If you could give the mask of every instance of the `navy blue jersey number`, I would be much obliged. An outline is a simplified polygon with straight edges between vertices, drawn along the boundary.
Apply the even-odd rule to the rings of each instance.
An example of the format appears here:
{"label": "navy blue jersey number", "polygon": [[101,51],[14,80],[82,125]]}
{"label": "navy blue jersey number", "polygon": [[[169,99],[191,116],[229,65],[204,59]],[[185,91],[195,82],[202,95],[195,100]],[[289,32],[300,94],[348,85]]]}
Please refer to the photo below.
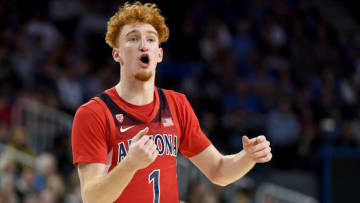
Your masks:
{"label": "navy blue jersey number", "polygon": [[158,169],[154,170],[149,176],[149,183],[150,185],[152,181],[153,183],[153,203],[159,203],[160,201],[160,170]]}

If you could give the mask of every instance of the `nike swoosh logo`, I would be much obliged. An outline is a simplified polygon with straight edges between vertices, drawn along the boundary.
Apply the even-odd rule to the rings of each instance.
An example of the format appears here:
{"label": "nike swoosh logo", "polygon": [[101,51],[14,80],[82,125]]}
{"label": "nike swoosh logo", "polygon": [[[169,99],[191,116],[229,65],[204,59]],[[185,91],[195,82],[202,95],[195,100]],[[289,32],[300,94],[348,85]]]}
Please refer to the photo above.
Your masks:
{"label": "nike swoosh logo", "polygon": [[122,125],[120,128],[120,132],[123,133],[132,128],[136,126],[134,125],[126,128],[122,128]]}

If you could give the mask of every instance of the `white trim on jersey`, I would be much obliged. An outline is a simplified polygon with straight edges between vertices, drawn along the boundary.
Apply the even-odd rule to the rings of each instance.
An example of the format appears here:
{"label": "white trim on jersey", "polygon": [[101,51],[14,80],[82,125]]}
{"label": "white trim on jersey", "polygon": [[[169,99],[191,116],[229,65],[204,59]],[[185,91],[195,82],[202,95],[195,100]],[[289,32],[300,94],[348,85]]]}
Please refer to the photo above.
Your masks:
{"label": "white trim on jersey", "polygon": [[108,155],[106,167],[104,171],[104,175],[106,175],[108,173],[109,169],[110,168],[112,163],[113,149],[108,153]]}

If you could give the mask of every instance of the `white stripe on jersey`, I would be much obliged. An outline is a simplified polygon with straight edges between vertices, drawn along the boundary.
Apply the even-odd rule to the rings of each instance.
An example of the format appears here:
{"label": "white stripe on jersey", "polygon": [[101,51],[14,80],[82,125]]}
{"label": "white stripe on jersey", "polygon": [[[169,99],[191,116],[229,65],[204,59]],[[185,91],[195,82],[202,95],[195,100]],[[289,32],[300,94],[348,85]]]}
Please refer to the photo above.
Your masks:
{"label": "white stripe on jersey", "polygon": [[104,175],[106,175],[107,174],[112,163],[113,149],[108,153],[108,159],[105,170],[104,171]]}

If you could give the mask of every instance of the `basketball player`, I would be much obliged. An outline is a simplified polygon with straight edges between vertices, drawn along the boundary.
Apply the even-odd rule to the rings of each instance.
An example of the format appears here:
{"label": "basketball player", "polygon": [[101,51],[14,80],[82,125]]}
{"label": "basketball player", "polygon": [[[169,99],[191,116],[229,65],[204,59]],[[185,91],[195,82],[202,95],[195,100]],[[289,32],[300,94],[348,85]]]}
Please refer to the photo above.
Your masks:
{"label": "basketball player", "polygon": [[79,108],[74,119],[72,135],[72,146],[74,161],[78,168],[81,186],[82,198],[85,203],[106,203],[110,202],[139,203],[174,203],[179,202],[177,188],[176,157],[179,151],[188,158],[215,184],[225,186],[241,178],[257,163],[267,162],[272,158],[269,141],[263,136],[250,139],[246,135],[242,138],[244,149],[237,154],[224,156],[215,148],[204,134],[200,128],[198,120],[185,96],[174,91],[162,89],[154,85],[156,68],[157,64],[161,62],[163,57],[163,51],[159,44],[168,40],[169,31],[159,10],[155,4],[142,4],[138,2],[133,4],[126,3],[108,22],[106,41],[112,48],[112,55],[115,61],[119,63],[121,72],[119,83],[112,88],[108,89]]}

